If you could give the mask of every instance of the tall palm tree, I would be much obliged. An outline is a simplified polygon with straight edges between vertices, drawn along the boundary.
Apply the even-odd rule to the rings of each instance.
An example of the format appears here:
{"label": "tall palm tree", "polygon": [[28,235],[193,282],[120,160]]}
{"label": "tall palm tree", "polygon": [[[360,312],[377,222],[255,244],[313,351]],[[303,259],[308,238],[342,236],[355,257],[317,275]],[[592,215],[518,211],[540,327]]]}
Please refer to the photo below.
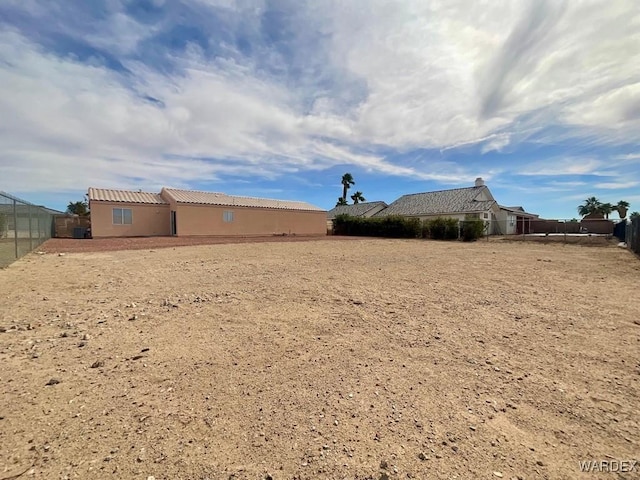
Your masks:
{"label": "tall palm tree", "polygon": [[358,204],[360,202],[366,202],[366,200],[363,195],[362,192],[358,191],[357,191],[352,195],[351,196],[352,201],[353,199],[354,204]]}
{"label": "tall palm tree", "polygon": [[625,218],[626,218],[627,213],[630,205],[627,201],[622,200],[617,203],[618,204],[614,207],[618,214],[621,220]]}
{"label": "tall palm tree", "polygon": [[578,213],[582,216],[584,216],[596,213],[602,213],[600,210],[602,203],[595,197],[588,197],[582,205],[578,206]]}
{"label": "tall palm tree", "polygon": [[338,200],[336,204],[336,208],[338,206],[348,205],[348,204],[344,198],[342,197],[338,197]]}
{"label": "tall palm tree", "polygon": [[633,212],[632,212],[630,216],[630,220],[632,220],[632,221],[638,218],[640,218],[640,212],[635,211]]}
{"label": "tall palm tree", "polygon": [[349,173],[345,173],[342,177],[341,183],[343,187],[343,193],[342,197],[346,203],[347,193],[348,189],[352,186],[350,185],[355,185],[355,182],[352,175]]}
{"label": "tall palm tree", "polygon": [[614,206],[610,203],[603,203],[598,210],[598,213],[600,213],[604,215],[606,219],[608,219],[610,214],[611,214],[614,209]]}

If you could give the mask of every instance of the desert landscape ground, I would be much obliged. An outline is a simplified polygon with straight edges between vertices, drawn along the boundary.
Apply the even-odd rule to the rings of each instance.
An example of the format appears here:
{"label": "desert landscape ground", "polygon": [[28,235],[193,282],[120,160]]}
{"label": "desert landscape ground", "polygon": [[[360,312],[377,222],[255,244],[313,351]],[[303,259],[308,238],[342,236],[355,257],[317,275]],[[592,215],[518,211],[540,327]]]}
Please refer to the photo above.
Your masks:
{"label": "desert landscape ground", "polygon": [[640,464],[627,473],[581,473],[579,461],[632,461],[640,458],[640,317],[639,312],[640,260],[622,248],[504,242],[448,243],[414,240],[357,239],[210,245],[57,254],[65,249],[49,243],[0,272],[0,479],[29,478],[56,479],[381,479],[408,478],[509,479],[640,478]]}

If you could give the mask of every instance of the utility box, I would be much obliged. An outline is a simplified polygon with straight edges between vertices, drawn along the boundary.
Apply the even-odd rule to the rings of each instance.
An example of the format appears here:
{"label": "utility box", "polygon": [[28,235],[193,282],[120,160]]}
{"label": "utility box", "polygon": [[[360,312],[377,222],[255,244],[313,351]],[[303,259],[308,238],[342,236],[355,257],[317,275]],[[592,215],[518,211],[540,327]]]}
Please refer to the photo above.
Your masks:
{"label": "utility box", "polygon": [[87,238],[87,228],[85,227],[74,227],[73,230],[73,238],[76,239],[82,239]]}

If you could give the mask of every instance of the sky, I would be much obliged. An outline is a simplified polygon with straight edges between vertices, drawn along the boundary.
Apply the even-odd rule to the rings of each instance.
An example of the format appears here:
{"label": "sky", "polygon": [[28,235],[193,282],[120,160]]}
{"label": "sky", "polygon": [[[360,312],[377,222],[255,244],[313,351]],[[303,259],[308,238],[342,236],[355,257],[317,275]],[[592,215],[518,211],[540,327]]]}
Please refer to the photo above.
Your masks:
{"label": "sky", "polygon": [[475,178],[482,176],[499,204],[522,207],[547,218],[577,218],[576,207],[591,195],[605,202],[627,201],[640,212],[640,6],[636,0],[522,0],[481,2],[464,0],[1,0],[0,5],[0,189],[40,205],[63,210],[70,201],[82,200],[89,187],[159,191],[162,186],[282,199],[303,200],[330,210],[341,193],[340,178],[349,171],[366,199],[391,202],[403,194],[472,186]]}

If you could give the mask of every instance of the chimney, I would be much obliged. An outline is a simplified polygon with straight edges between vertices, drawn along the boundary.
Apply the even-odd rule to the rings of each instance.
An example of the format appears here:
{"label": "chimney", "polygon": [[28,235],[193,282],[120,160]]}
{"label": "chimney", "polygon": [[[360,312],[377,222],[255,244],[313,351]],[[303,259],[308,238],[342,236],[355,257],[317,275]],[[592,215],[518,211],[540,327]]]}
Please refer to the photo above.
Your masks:
{"label": "chimney", "polygon": [[485,183],[481,176],[475,179],[475,187],[480,187],[485,185]]}

